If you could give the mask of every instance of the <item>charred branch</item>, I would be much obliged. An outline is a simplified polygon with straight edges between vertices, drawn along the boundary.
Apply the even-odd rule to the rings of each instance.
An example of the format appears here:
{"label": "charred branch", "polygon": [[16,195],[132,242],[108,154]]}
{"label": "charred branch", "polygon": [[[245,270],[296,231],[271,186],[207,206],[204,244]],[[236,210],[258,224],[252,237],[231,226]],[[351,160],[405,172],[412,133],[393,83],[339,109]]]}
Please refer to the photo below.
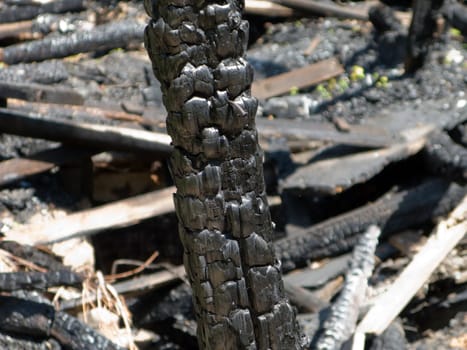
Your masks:
{"label": "charred branch", "polygon": [[127,46],[130,42],[141,42],[143,38],[144,26],[138,22],[134,21],[123,21],[97,26],[93,30],[85,31],[81,31],[62,36],[52,35],[40,40],[9,46],[0,50],[0,60],[8,64],[12,64],[46,60],[46,59],[66,57],[75,54],[100,50],[108,50]]}
{"label": "charred branch", "polygon": [[12,98],[36,102],[62,103],[75,104],[80,105],[84,103],[83,97],[73,89],[62,87],[54,87],[46,85],[28,83],[8,82],[0,82],[0,98]]}
{"label": "charred branch", "polygon": [[386,196],[375,202],[329,219],[313,226],[303,232],[289,238],[285,238],[275,242],[276,250],[283,263],[283,271],[288,271],[296,267],[305,265],[307,260],[340,254],[350,250],[358,242],[359,234],[365,231],[372,224],[380,227],[383,235],[424,223],[438,216],[445,215],[461,200],[465,193],[465,188],[440,180],[433,180],[424,183],[414,188]]}
{"label": "charred branch", "polygon": [[375,6],[371,7],[369,11],[369,19],[377,32],[382,33],[389,31],[401,32],[405,30],[401,22],[397,17],[392,9],[388,6],[382,4]]}
{"label": "charred branch", "polygon": [[32,338],[20,337],[11,336],[4,332],[0,332],[0,348],[4,349],[13,350],[60,350],[62,349],[58,342],[53,339],[41,340],[39,341]]}
{"label": "charred branch", "polygon": [[44,62],[13,65],[14,66],[3,67],[0,71],[0,81],[7,83],[25,83],[25,82],[49,85],[62,82],[68,79],[69,75],[64,63],[58,60],[50,60]]}
{"label": "charred branch", "polygon": [[349,340],[356,326],[360,307],[364,301],[367,287],[367,280],[371,276],[374,266],[374,255],[381,229],[371,225],[366,232],[360,237],[358,242],[354,249],[350,267],[346,274],[344,286],[336,301],[331,307],[330,315],[324,324],[324,329],[322,334],[316,345],[317,350],[329,350],[340,349],[345,342]]}
{"label": "charred branch", "polygon": [[446,0],[444,5],[442,9],[442,13],[447,22],[453,27],[457,29],[461,32],[464,37],[467,36],[467,7],[459,2],[454,0]]}
{"label": "charred branch", "polygon": [[75,11],[80,11],[84,9],[84,0],[55,0],[47,2],[23,5],[19,4],[5,7],[4,9],[0,11],[0,23],[18,22],[19,21],[32,19],[41,14],[46,13],[61,13]]}

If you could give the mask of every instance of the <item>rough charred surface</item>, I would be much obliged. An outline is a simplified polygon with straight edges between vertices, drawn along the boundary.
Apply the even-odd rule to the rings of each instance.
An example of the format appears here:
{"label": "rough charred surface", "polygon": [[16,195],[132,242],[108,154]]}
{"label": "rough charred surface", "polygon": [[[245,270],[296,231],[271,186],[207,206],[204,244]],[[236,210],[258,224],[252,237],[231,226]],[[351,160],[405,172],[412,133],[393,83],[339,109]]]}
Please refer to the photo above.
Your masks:
{"label": "rough charred surface", "polygon": [[84,9],[84,0],[55,0],[43,4],[23,5],[17,5],[9,6],[0,11],[0,23],[4,23],[13,22],[24,20],[31,19],[43,13],[61,13],[69,11],[78,11]]}
{"label": "rough charred surface", "polygon": [[43,341],[39,341],[31,339],[19,339],[4,333],[0,333],[0,349],[17,350],[60,350],[61,346],[55,340],[51,339]]}
{"label": "rough charred surface", "polygon": [[298,349],[302,346],[294,311],[285,296],[279,263],[275,258],[271,237],[272,225],[264,187],[262,168],[262,153],[258,145],[254,119],[258,102],[249,94],[253,76],[253,69],[244,58],[248,37],[248,23],[240,18],[243,5],[233,0],[214,2],[187,0],[148,1],[144,4],[152,20],[146,29],[145,44],[151,58],[155,75],[161,82],[164,103],[168,113],[167,128],[175,147],[171,161],[171,170],[177,189],[174,199],[179,222],[180,237],[184,247],[184,263],[193,289],[195,312],[198,323],[198,340],[201,349]]}
{"label": "rough charred surface", "polygon": [[422,66],[428,53],[429,46],[436,28],[436,16],[443,3],[444,0],[415,0],[413,3],[413,12],[412,19],[409,31],[407,51],[407,54],[405,62],[405,70],[409,73],[413,73]]}
{"label": "rough charred surface", "polygon": [[92,30],[75,32],[69,35],[59,36],[50,36],[43,39],[9,46],[4,48],[2,52],[2,61],[8,64],[12,64],[46,60],[45,59],[66,57],[71,55],[98,50],[107,50],[126,46],[130,41],[138,41],[142,39],[143,25],[136,21],[127,20],[124,21],[101,25],[96,27]]}
{"label": "rough charred surface", "polygon": [[37,265],[51,270],[55,270],[64,269],[65,267],[58,257],[45,253],[41,251],[35,247],[27,245],[23,245],[18,243],[14,241],[8,241],[0,241],[0,249],[7,251],[13,255],[29,261]]}
{"label": "rough charred surface", "polygon": [[23,289],[33,289],[44,290],[50,287],[57,286],[71,286],[80,284],[83,280],[81,276],[72,271],[67,269],[44,272],[31,271],[23,272],[0,273],[0,291],[11,291]]}
{"label": "rough charred surface", "polygon": [[27,64],[21,64],[2,68],[0,71],[0,81],[17,82],[33,82],[41,84],[52,84],[64,81],[68,79],[69,75],[63,62],[57,60]]}
{"label": "rough charred surface", "polygon": [[433,171],[434,173],[444,175],[453,180],[465,184],[467,181],[467,149],[453,141],[448,134],[440,130],[431,134],[423,152],[426,162],[427,167]]}
{"label": "rough charred surface", "polygon": [[407,342],[404,329],[401,320],[397,319],[389,325],[389,326],[382,334],[378,336],[373,338],[371,342],[370,350],[402,350],[407,349]]}
{"label": "rough charred surface", "polygon": [[353,257],[348,271],[345,277],[345,284],[336,301],[331,307],[330,314],[324,324],[324,330],[316,345],[316,349],[321,350],[326,350],[341,349],[343,344],[350,338],[355,329],[359,314],[359,309],[365,298],[367,286],[367,280],[371,276],[374,266],[374,255],[378,240],[381,230],[375,226],[371,226],[360,238],[353,252]]}
{"label": "rough charred surface", "polygon": [[383,235],[424,223],[431,219],[448,213],[462,198],[466,192],[465,188],[442,180],[432,180],[424,183],[414,188],[384,197],[376,202],[337,216],[313,226],[304,232],[290,238],[285,238],[276,242],[275,247],[282,262],[283,270],[289,271],[298,266],[304,266],[308,260],[334,255],[348,251],[356,244],[360,234],[373,224],[381,227]]}
{"label": "rough charred surface", "polygon": [[11,296],[0,296],[0,313],[2,316],[0,319],[0,331],[7,332],[12,336],[32,336],[38,339],[51,337],[58,341],[61,345],[67,349],[80,350],[118,350],[123,349],[116,345],[75,318],[64,313],[55,311],[52,305],[40,302],[36,302]]}

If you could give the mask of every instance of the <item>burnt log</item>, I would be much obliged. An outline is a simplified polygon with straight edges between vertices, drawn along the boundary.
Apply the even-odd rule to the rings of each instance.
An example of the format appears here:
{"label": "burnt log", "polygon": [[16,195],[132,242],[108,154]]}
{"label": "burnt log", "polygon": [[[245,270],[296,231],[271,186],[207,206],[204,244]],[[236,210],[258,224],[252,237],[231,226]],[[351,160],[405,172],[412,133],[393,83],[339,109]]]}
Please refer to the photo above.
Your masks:
{"label": "burnt log", "polygon": [[401,230],[424,223],[434,218],[447,214],[462,198],[466,192],[465,188],[439,179],[435,179],[424,183],[414,188],[386,196],[375,202],[334,217],[312,226],[296,235],[278,240],[275,245],[278,256],[282,261],[283,270],[287,272],[299,266],[304,266],[309,259],[314,259],[341,254],[350,250],[356,243],[361,233],[373,224],[381,228],[383,236]]}
{"label": "burnt log", "polygon": [[467,36],[467,7],[459,2],[454,0],[447,0],[444,5],[441,11],[444,17],[449,25],[457,29],[461,32],[464,37]]}
{"label": "burnt log", "polygon": [[125,47],[132,42],[139,42],[143,40],[144,25],[134,20],[129,20],[97,26],[90,31],[80,31],[67,35],[59,36],[55,35],[51,35],[43,39],[30,42],[13,45],[0,49],[0,60],[8,64],[13,64],[40,61],[53,58],[60,58],[70,56],[75,54],[100,50],[108,50],[118,48]]}
{"label": "burnt log", "polygon": [[36,102],[63,103],[82,105],[84,102],[83,96],[71,88],[52,86],[30,83],[8,82],[0,82],[0,98],[12,98]]}
{"label": "burnt log", "polygon": [[46,303],[32,301],[12,296],[2,296],[0,298],[0,330],[9,334],[23,336],[28,335],[37,338],[48,338],[52,337],[60,343],[64,348],[74,350],[92,349],[95,350],[124,350],[121,347],[116,345],[109,340],[75,318],[63,312],[56,312],[53,306]]}
{"label": "burnt log", "polygon": [[371,7],[368,13],[370,20],[377,33],[383,33],[388,31],[403,32],[404,30],[403,26],[401,22],[397,17],[391,7],[382,4],[375,6]]}
{"label": "burnt log", "polygon": [[0,11],[0,23],[6,23],[32,19],[41,14],[46,13],[61,13],[75,11],[80,11],[84,9],[85,0],[55,0],[53,1],[49,1],[44,3],[38,2],[34,4],[21,5],[21,4],[9,6]]}
{"label": "burnt log", "polygon": [[241,19],[243,1],[215,2],[187,0],[163,0],[158,1],[146,1],[146,9],[152,19],[146,29],[145,42],[156,76],[161,82],[164,103],[168,113],[167,128],[174,145],[171,168],[177,191],[174,198],[179,224],[179,234],[184,247],[184,262],[193,291],[199,346],[203,349],[301,349],[302,341],[294,311],[285,295],[279,263],[275,258],[272,242],[272,225],[265,190],[262,162],[262,152],[258,144],[254,118],[258,102],[249,94],[253,78],[253,69],[244,58],[248,39],[248,22]]}
{"label": "burnt log", "polygon": [[440,130],[431,133],[423,152],[426,166],[435,174],[441,175],[465,185],[467,181],[467,149],[459,144],[455,143],[447,133]]}
{"label": "burnt log", "polygon": [[34,271],[24,271],[5,273],[0,273],[0,291],[7,292],[18,290],[26,290],[30,289],[41,290],[45,290],[51,287],[60,286],[76,286],[81,284],[83,280],[81,276],[69,269],[62,269],[60,270],[44,272]]}

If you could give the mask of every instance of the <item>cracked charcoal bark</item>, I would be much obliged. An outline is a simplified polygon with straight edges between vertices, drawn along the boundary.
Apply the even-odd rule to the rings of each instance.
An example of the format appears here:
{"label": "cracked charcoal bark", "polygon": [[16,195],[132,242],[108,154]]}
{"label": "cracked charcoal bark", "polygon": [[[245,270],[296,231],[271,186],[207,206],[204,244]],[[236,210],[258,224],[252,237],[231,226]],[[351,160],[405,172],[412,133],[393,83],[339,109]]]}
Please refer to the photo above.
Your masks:
{"label": "cracked charcoal bark", "polygon": [[0,333],[0,349],[17,350],[60,350],[61,348],[59,344],[55,340],[51,339],[42,341],[39,341],[31,339],[20,339],[9,335],[4,333]]}
{"label": "cracked charcoal bark", "polygon": [[76,350],[123,350],[123,348],[119,347],[103,336],[75,318],[67,314],[60,312],[56,312],[52,306],[44,303],[27,300],[11,296],[0,296],[0,330],[11,335],[17,334],[21,336],[27,335],[36,337],[37,339],[53,337],[63,346],[67,349]]}
{"label": "cracked charcoal bark", "polygon": [[467,149],[454,142],[447,133],[439,130],[431,134],[423,151],[426,166],[435,173],[447,176],[448,178],[463,184],[466,184],[467,180]]}
{"label": "cracked charcoal bark", "polygon": [[422,66],[427,56],[430,43],[433,39],[433,35],[436,29],[436,16],[443,3],[444,0],[414,0],[413,5],[413,12],[411,24],[409,30],[407,51],[407,55],[405,61],[405,69],[407,73],[413,73]]}
{"label": "cracked charcoal bark", "polygon": [[57,286],[74,286],[80,284],[83,280],[81,276],[72,271],[67,269],[44,272],[31,271],[23,272],[0,273],[0,291],[11,291],[25,289],[30,289],[45,290],[50,287]]}
{"label": "cracked charcoal bark", "polygon": [[466,189],[455,184],[450,184],[442,179],[434,179],[426,182],[414,188],[384,197],[376,202],[337,216],[312,226],[303,233],[289,238],[285,238],[275,242],[276,251],[282,262],[283,271],[289,271],[298,266],[304,266],[309,259],[317,259],[323,257],[340,254],[350,250],[356,243],[360,234],[373,224],[381,227],[383,235],[421,224],[435,217],[447,214],[464,196]]}
{"label": "cracked charcoal bark", "polygon": [[361,236],[354,250],[350,266],[345,278],[345,284],[336,301],[331,307],[330,315],[324,323],[324,329],[316,345],[316,350],[328,350],[341,349],[343,345],[351,336],[355,329],[359,313],[359,309],[364,300],[366,292],[368,278],[371,276],[374,266],[374,255],[378,240],[381,230],[375,226],[370,226],[366,232]]}
{"label": "cracked charcoal bark", "polygon": [[62,13],[70,11],[80,11],[84,9],[84,0],[54,0],[56,1],[47,2],[38,6],[39,5],[15,5],[7,7],[0,12],[0,23],[6,23],[32,19],[41,14],[46,13]]}
{"label": "cracked charcoal bark", "polygon": [[171,161],[171,170],[177,189],[174,199],[179,222],[179,234],[184,247],[184,263],[193,289],[195,312],[198,324],[198,341],[201,349],[299,349],[303,346],[293,309],[285,296],[279,262],[275,259],[273,246],[271,242],[272,228],[262,172],[262,153],[258,145],[254,119],[258,102],[249,94],[254,71],[244,58],[248,37],[248,22],[241,19],[242,3],[232,0],[209,2],[201,0],[146,0],[145,7],[152,19],[146,29],[145,42],[156,76],[161,82],[164,103],[168,112],[167,128],[175,147]]}
{"label": "cracked charcoal bark", "polygon": [[0,249],[7,251],[15,256],[19,257],[35,264],[42,267],[52,270],[57,270],[66,268],[60,260],[59,258],[53,255],[45,253],[33,246],[26,245],[20,244],[14,241],[9,241],[5,240],[0,242]]}
{"label": "cracked charcoal bark", "polygon": [[35,61],[40,61],[52,58],[61,58],[80,53],[98,50],[107,50],[126,46],[130,41],[140,41],[143,35],[144,25],[132,20],[118,22],[96,26],[93,30],[76,32],[68,35],[59,36],[55,35],[51,35],[43,39],[4,47],[0,53],[0,60],[8,64],[24,63]]}

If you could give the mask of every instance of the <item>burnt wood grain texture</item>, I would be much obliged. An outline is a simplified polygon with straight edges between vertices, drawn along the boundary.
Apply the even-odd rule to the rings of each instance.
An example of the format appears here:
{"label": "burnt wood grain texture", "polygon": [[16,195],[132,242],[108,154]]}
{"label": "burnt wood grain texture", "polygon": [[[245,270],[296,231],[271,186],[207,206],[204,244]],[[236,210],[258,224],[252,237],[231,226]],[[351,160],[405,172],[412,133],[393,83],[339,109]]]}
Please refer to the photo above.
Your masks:
{"label": "burnt wood grain texture", "polygon": [[253,78],[253,69],[244,58],[248,37],[248,22],[243,20],[241,14],[243,4],[235,0],[205,1],[201,0],[146,0],[145,7],[152,19],[146,29],[145,44],[152,62],[155,75],[160,80],[164,103],[168,112],[167,129],[172,138],[174,149],[171,161],[171,171],[177,190],[174,199],[179,222],[179,234],[184,247],[184,263],[193,291],[199,345],[201,349],[301,349],[304,338],[300,336],[294,310],[286,299],[281,273],[280,263],[276,260],[272,243],[272,224],[266,196],[262,167],[263,152],[259,149],[254,119],[258,101],[250,95],[250,89]]}
{"label": "burnt wood grain texture", "polygon": [[340,254],[348,251],[353,248],[361,234],[372,224],[380,227],[383,236],[401,230],[422,224],[432,219],[446,214],[456,206],[466,193],[466,188],[442,179],[434,179],[425,182],[413,188],[385,196],[375,202],[339,215],[312,226],[296,235],[284,238],[275,242],[275,248],[282,261],[283,271],[289,271],[299,266],[304,266],[309,259],[316,259]]}
{"label": "burnt wood grain texture", "polygon": [[[14,296],[2,296],[0,298],[0,332],[9,334],[14,337],[33,337],[38,341],[51,338],[56,340],[63,349],[80,350],[123,350],[123,348],[115,344],[77,319],[65,313],[56,311],[53,306],[47,303],[28,300]],[[31,349],[41,349],[41,347],[31,347]],[[0,336],[0,345],[2,340]]]}
{"label": "burnt wood grain texture", "polygon": [[80,285],[84,279],[74,272],[68,269],[62,269],[62,270],[42,272],[34,271],[25,271],[5,273],[0,273],[0,291],[12,291],[26,289],[30,289],[45,290],[50,287],[59,286],[73,286]]}
{"label": "burnt wood grain texture", "polygon": [[467,148],[455,142],[451,138],[446,132],[439,130],[431,133],[423,152],[426,166],[434,173],[440,175],[445,176],[464,185],[467,183]]}

